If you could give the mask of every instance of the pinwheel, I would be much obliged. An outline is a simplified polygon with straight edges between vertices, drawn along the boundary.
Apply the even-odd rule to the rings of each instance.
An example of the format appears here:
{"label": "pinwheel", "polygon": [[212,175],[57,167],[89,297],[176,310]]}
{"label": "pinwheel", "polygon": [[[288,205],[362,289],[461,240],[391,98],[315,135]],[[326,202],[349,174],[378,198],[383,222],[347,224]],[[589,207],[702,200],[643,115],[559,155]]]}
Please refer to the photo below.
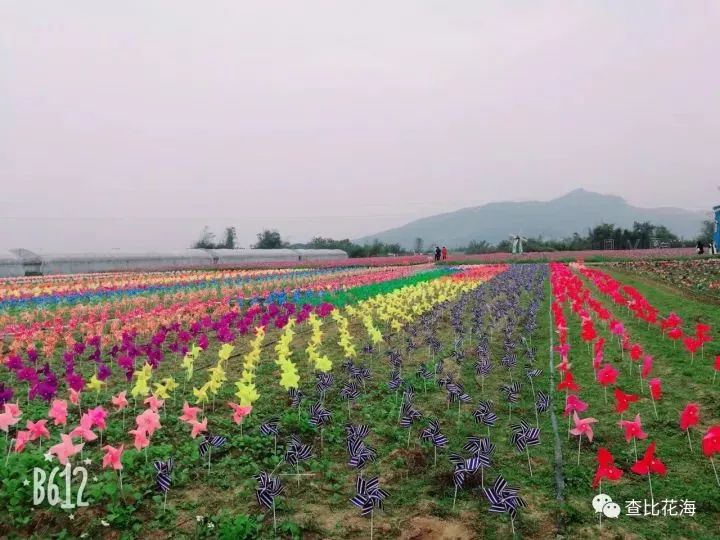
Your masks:
{"label": "pinwheel", "polygon": [[716,377],[718,372],[720,372],[720,355],[719,355],[717,356],[716,356],[714,361],[713,368],[714,372],[713,373],[713,379],[712,383],[715,384]]}
{"label": "pinwheel", "polygon": [[212,452],[213,448],[218,449],[222,448],[226,444],[228,439],[226,437],[217,435],[212,435],[207,432],[204,436],[203,440],[200,444],[198,449],[201,457],[204,457],[207,453],[208,459],[208,476],[210,473]]}
{"label": "pinwheel", "polygon": [[531,384],[531,388],[533,393],[533,397],[535,397],[535,395],[534,384],[533,379],[542,375],[542,371],[541,369],[533,368],[526,368],[526,376]]}
{"label": "pinwheel", "polygon": [[240,434],[242,437],[243,431],[243,425],[245,417],[249,416],[253,409],[252,405],[240,405],[232,402],[228,402],[228,406],[232,408],[234,412],[232,418],[235,423],[240,425]]}
{"label": "pinwheel", "polygon": [[259,429],[261,434],[274,437],[274,454],[278,453],[277,452],[277,439],[279,431],[279,417],[272,417],[271,419],[264,423],[260,425]]}
{"label": "pinwheel", "polygon": [[479,466],[481,473],[481,485],[484,489],[484,468],[492,466],[492,455],[497,447],[490,441],[489,437],[479,437],[469,436],[463,448],[466,451],[470,452],[473,456],[477,456],[482,458],[479,464]]}
{"label": "pinwheel", "polygon": [[283,459],[287,463],[291,466],[295,466],[298,487],[300,483],[300,477],[299,466],[300,462],[308,460],[312,457],[312,446],[303,444],[296,435],[291,435],[290,442]]}
{"label": "pinwheel", "polygon": [[549,410],[551,402],[551,398],[549,394],[548,394],[543,391],[538,391],[535,402],[536,427],[539,427],[539,418],[538,414],[547,412]]}
{"label": "pinwheel", "polygon": [[174,466],[174,462],[172,458],[170,458],[166,461],[156,460],[153,463],[156,473],[156,489],[164,494],[163,503],[163,511],[166,509],[167,495],[170,489],[172,477],[172,473]]}
{"label": "pinwheel", "polygon": [[183,405],[183,414],[178,418],[184,422],[190,424],[197,421],[197,415],[202,410],[198,407],[191,406],[185,401]]}
{"label": "pinwheel", "polygon": [[350,416],[351,401],[356,399],[359,395],[359,389],[357,383],[353,382],[347,382],[341,389],[339,394],[341,398],[347,401],[348,417]]}
{"label": "pinwheel", "polygon": [[431,379],[435,376],[434,372],[430,370],[423,364],[417,369],[416,375],[422,380],[423,384],[423,390],[426,394],[426,382]]}
{"label": "pinwheel", "polygon": [[103,469],[109,468],[115,470],[118,475],[118,484],[121,492],[123,491],[122,476],[122,471],[123,467],[122,462],[122,456],[124,449],[124,444],[116,448],[108,445],[102,447],[102,449],[105,453],[103,457],[102,464]]}
{"label": "pinwheel", "polygon": [[422,417],[422,413],[413,407],[412,403],[408,401],[403,405],[401,413],[400,426],[405,429],[408,429],[408,438],[407,445],[409,448],[410,440],[411,430],[413,422],[421,418]]}
{"label": "pinwheel", "polygon": [[668,473],[665,464],[655,455],[656,444],[655,442],[651,442],[645,452],[643,458],[639,460],[631,467],[631,471],[639,475],[647,475],[650,488],[651,500],[654,500],[651,478],[651,474],[657,474],[664,476]]}
{"label": "pinwheel", "polygon": [[696,403],[688,403],[680,414],[680,429],[686,431],[690,450],[692,453],[692,445],[689,430],[692,427],[697,425],[699,421],[699,405]]}
{"label": "pinwheel", "polygon": [[323,402],[328,391],[332,386],[334,379],[333,375],[330,373],[319,372],[321,373],[316,373],[316,383],[315,387],[320,397],[320,401]]}
{"label": "pinwheel", "polygon": [[573,420],[575,427],[569,431],[572,434],[578,436],[578,456],[577,461],[579,466],[580,462],[580,452],[582,437],[584,434],[588,439],[591,443],[593,439],[593,431],[592,424],[596,423],[597,419],[589,417],[582,419],[577,415],[577,412],[573,412]]}
{"label": "pinwheel", "polygon": [[598,466],[593,480],[592,487],[597,488],[602,491],[601,483],[604,478],[611,481],[617,481],[622,477],[623,471],[616,466],[612,454],[606,449],[601,447],[598,451],[597,458]]}
{"label": "pinwheel", "polygon": [[[15,444],[15,452],[18,453],[23,451],[27,443],[31,440],[31,436],[30,431],[22,430],[17,432],[14,440]],[[7,467],[8,460],[9,458],[10,448],[8,448],[8,452],[6,457],[5,466]]]}
{"label": "pinwheel", "polygon": [[605,402],[608,403],[607,396],[607,386],[616,384],[617,378],[620,372],[610,364],[606,364],[598,370],[597,375],[597,379],[599,383],[603,386],[604,390]]}
{"label": "pinwheel", "polygon": [[384,500],[389,497],[389,493],[380,487],[378,477],[363,478],[362,476],[358,476],[356,483],[356,495],[349,501],[355,506],[360,508],[362,516],[370,516],[370,538],[373,539],[373,516],[375,508],[382,509]]}
{"label": "pinwheel", "polygon": [[311,426],[320,428],[321,452],[324,448],[323,434],[324,426],[330,422],[332,415],[330,411],[324,407],[321,400],[310,406],[309,416],[310,414],[309,422]]}
{"label": "pinwheel", "polygon": [[470,402],[471,400],[470,396],[464,392],[464,388],[462,384],[451,381],[444,385],[448,395],[447,405],[448,404],[456,402],[458,403],[458,413],[457,420],[459,423],[460,417],[462,403]]}
{"label": "pinwheel", "polygon": [[715,475],[718,486],[720,486],[720,478],[714,462],[714,455],[720,452],[720,425],[714,425],[709,427],[702,440],[702,448],[703,454],[711,460],[712,467]]}
{"label": "pinwheel", "polygon": [[74,438],[79,438],[85,441],[94,441],[99,437],[92,431],[93,423],[92,418],[86,413],[81,416],[79,425],[70,431],[70,436]]}
{"label": "pinwheel", "polygon": [[704,343],[702,339],[698,339],[693,337],[685,337],[683,340],[683,344],[687,352],[691,353],[691,366],[694,362],[694,356],[697,351],[702,347]]}
{"label": "pinwheel", "polygon": [[253,477],[258,483],[256,490],[256,498],[260,506],[268,509],[272,508],[273,512],[273,523],[275,534],[277,529],[275,505],[275,498],[281,494],[284,488],[279,478],[265,472],[261,472],[260,474]]}
{"label": "pinwheel", "polygon": [[422,430],[420,437],[422,441],[431,443],[433,447],[434,457],[434,468],[437,464],[437,447],[443,448],[447,446],[448,440],[446,436],[441,433],[439,424],[437,420],[431,420],[426,428]]}
{"label": "pinwheel", "polygon": [[71,435],[62,433],[60,436],[61,438],[61,442],[49,448],[48,455],[56,455],[58,460],[62,465],[66,465],[70,457],[82,451],[84,443],[76,445],[73,444]]}
{"label": "pinwheel", "polygon": [[487,356],[481,356],[475,364],[475,373],[481,377],[481,393],[484,393],[484,379],[491,374],[492,370],[492,364]]}
{"label": "pinwheel", "polygon": [[473,415],[477,423],[486,425],[488,430],[488,436],[490,433],[489,427],[496,425],[495,424],[498,418],[496,414],[492,411],[493,406],[492,402],[488,400],[480,401],[476,409],[473,413]]}
{"label": "pinwheel", "polygon": [[490,456],[483,454],[475,454],[467,459],[458,454],[454,453],[449,455],[449,461],[454,465],[453,476],[453,480],[455,488],[453,500],[453,510],[455,506],[457,494],[459,488],[463,487],[465,480],[474,474],[483,467],[490,467]]}
{"label": "pinwheel", "polygon": [[627,442],[633,441],[635,452],[635,457],[637,461],[636,439],[647,439],[647,434],[642,430],[640,414],[637,414],[634,421],[628,421],[622,420],[619,422],[619,426],[624,429],[625,437]]}
{"label": "pinwheel", "polygon": [[[515,424],[510,426],[512,433],[510,439],[511,444],[515,447],[516,451],[520,453],[525,452],[527,456],[528,466],[531,477],[532,475],[532,470],[529,452],[529,447],[539,445],[540,443],[540,428],[531,426],[522,419],[519,424]],[[591,428],[589,437],[592,441],[592,431]]]}
{"label": "pinwheel", "polygon": [[368,463],[374,461],[377,457],[377,453],[375,449],[365,443],[364,438],[370,429],[366,425],[354,426],[349,424],[346,426],[347,436],[348,465],[358,470],[362,470]]}
{"label": "pinwheel", "polygon": [[623,413],[628,410],[630,403],[634,403],[638,401],[639,398],[638,395],[634,394],[625,393],[616,386],[614,390],[615,406],[615,412],[620,413],[622,418]]}
{"label": "pinwheel", "polygon": [[518,495],[519,489],[508,485],[502,475],[498,475],[491,487],[483,489],[486,497],[490,503],[489,511],[492,513],[507,513],[511,520],[511,524],[513,535],[515,534],[514,521],[517,516],[517,510],[518,508],[527,506],[526,502]]}
{"label": "pinwheel", "polygon": [[512,413],[512,404],[519,401],[520,393],[522,385],[516,381],[509,384],[504,384],[500,385],[499,390],[504,393],[509,407],[509,421]]}
{"label": "pinwheel", "polygon": [[580,388],[575,382],[571,371],[568,370],[563,372],[562,378],[557,386],[557,390],[560,391],[565,390],[567,396],[569,392],[579,392]]}

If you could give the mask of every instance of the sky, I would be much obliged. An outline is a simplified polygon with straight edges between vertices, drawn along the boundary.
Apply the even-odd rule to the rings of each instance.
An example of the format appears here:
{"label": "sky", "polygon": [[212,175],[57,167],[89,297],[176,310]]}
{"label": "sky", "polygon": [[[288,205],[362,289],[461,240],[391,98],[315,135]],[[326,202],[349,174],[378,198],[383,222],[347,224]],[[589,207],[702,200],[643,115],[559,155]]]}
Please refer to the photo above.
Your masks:
{"label": "sky", "polygon": [[320,236],[357,238],[430,215],[495,201],[551,199],[577,188],[620,195],[636,206],[674,206],[703,210],[720,203],[720,68],[720,1],[643,0],[602,2],[365,0],[361,1],[125,0],[121,2],[6,0],[0,1],[0,250],[20,247],[39,251],[166,250],[188,248],[206,224],[219,234],[225,226],[236,226],[240,245],[248,247],[262,228],[276,228],[292,243]]}

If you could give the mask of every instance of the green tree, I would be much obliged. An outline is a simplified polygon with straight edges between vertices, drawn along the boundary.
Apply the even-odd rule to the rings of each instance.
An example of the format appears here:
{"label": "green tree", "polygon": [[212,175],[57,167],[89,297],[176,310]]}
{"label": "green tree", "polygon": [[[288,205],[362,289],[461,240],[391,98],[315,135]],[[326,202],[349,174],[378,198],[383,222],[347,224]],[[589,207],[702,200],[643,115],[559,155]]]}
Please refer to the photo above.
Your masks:
{"label": "green tree", "polygon": [[423,238],[419,237],[416,237],[414,243],[414,252],[417,253],[421,253],[423,252],[424,242]]}
{"label": "green tree", "polygon": [[236,231],[235,227],[227,227],[225,230],[225,238],[223,244],[217,246],[226,249],[236,249],[237,245],[237,238]]}
{"label": "green tree", "polygon": [[283,241],[279,232],[275,229],[266,229],[257,234],[257,242],[254,246],[255,249],[279,249],[287,246],[288,244]]}
{"label": "green tree", "polygon": [[203,227],[200,237],[192,246],[192,248],[201,249],[214,249],[215,245],[214,241],[215,237],[214,233],[212,233],[207,225]]}
{"label": "green tree", "polygon": [[715,222],[709,219],[703,221],[700,232],[699,236],[697,237],[697,241],[701,241],[704,244],[709,244],[713,241],[713,237],[715,232]]}

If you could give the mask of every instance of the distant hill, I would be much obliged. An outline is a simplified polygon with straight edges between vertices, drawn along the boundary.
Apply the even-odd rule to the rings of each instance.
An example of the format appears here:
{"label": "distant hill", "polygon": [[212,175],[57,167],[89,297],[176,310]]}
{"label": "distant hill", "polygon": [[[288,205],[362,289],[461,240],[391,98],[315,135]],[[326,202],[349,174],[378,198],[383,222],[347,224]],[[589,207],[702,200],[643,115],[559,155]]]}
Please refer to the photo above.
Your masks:
{"label": "distant hill", "polygon": [[376,239],[390,243],[400,243],[403,247],[412,248],[416,237],[423,238],[426,247],[438,244],[453,247],[465,246],[472,240],[484,240],[493,243],[506,239],[512,233],[519,233],[527,237],[542,237],[546,239],[560,239],[570,236],[575,232],[583,234],[589,229],[601,223],[609,223],[630,229],[634,221],[648,221],[658,225],[664,225],[679,237],[694,238],[699,232],[704,213],[669,207],[657,208],[641,208],[632,206],[619,196],[600,194],[578,189],[551,201],[507,202],[492,203],[428,217],[413,221],[403,226],[356,239],[357,243],[370,243]]}

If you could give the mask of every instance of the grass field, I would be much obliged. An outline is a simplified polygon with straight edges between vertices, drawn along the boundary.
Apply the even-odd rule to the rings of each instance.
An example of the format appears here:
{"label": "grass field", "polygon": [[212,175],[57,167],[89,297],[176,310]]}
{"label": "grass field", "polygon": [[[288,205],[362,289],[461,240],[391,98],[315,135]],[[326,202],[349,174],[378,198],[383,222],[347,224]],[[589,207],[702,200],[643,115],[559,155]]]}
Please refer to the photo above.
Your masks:
{"label": "grass field", "polygon": [[[708,459],[699,454],[700,439],[706,426],[720,422],[719,380],[714,386],[711,359],[719,349],[715,342],[691,366],[688,354],[605,297],[586,279],[585,286],[624,324],[632,336],[655,360],[654,376],[662,379],[664,394],[657,406],[657,420],[646,386],[642,392],[637,367],[620,358],[620,350],[606,328],[597,323],[599,334],[607,339],[605,358],[620,368],[618,387],[641,396],[629,413],[640,413],[649,440],[637,442],[640,455],[651,439],[669,470],[667,477],[652,477],[655,501],[689,499],[696,502],[695,517],[622,517],[600,523],[591,506],[597,448],[607,447],[625,473],[621,481],[603,488],[617,502],[650,499],[647,479],[628,472],[636,456],[618,426],[610,388],[607,404],[603,388],[596,383],[590,357],[580,337],[580,320],[566,308],[574,375],[589,406],[584,416],[597,417],[594,442],[582,439],[578,465],[578,438],[569,436],[563,393],[554,389],[560,378],[554,367],[561,360],[551,347],[558,342],[551,325],[549,281],[540,281],[544,266],[519,266],[510,274],[532,276],[529,291],[503,286],[502,275],[451,301],[439,304],[426,317],[398,332],[386,331],[386,342],[354,360],[370,369],[370,377],[359,385],[360,396],[349,404],[337,394],[350,375],[341,365],[345,356],[335,323],[325,321],[322,351],[332,359],[335,383],[324,402],[333,418],[321,433],[309,423],[308,408],[317,399],[313,370],[303,356],[311,333],[301,326],[291,343],[305,399],[297,411],[278,383],[275,346],[282,330],[268,331],[256,375],[262,394],[240,431],[226,402],[236,401],[234,384],[225,384],[205,410],[211,433],[228,437],[227,445],[211,455],[211,465],[198,454],[198,442],[179,419],[184,401],[194,402],[192,390],[218,360],[217,342],[198,358],[192,383],[176,389],[161,411],[161,425],[147,451],[135,451],[127,431],[133,427],[134,411],[111,413],[103,437],[112,444],[126,443],[122,492],[115,472],[101,469],[102,454],[98,442],[88,443],[82,457],[91,459],[86,497],[91,506],[73,511],[31,505],[33,487],[23,484],[33,467],[44,467],[42,452],[12,453],[0,476],[0,501],[5,511],[0,518],[0,534],[11,537],[194,538],[369,538],[371,521],[350,503],[358,473],[347,464],[345,424],[368,424],[367,443],[375,449],[378,457],[361,472],[365,478],[377,475],[388,496],[383,510],[373,511],[372,529],[375,538],[509,538],[514,532],[518,538],[717,538],[720,525],[720,491]],[[661,313],[677,312],[689,326],[700,321],[720,329],[720,310],[675,291],[667,285],[610,269],[616,279],[638,288]],[[462,453],[467,436],[488,436],[495,445],[491,467],[469,478],[456,495],[449,453]],[[506,515],[491,514],[481,484],[489,485],[499,473],[516,488],[527,504],[513,523]],[[392,371],[387,350],[402,352],[402,377],[415,388],[414,405],[423,416],[408,430],[399,425],[402,394],[387,388]],[[510,442],[511,427],[522,419],[535,426],[535,396],[540,390],[552,396],[551,411],[538,414],[541,444],[519,453]],[[271,511],[261,508],[255,500],[256,473],[275,471],[285,488],[276,499],[276,532]],[[175,467],[165,509],[162,495],[156,492],[152,461],[174,457]],[[687,434],[678,428],[679,411],[691,400],[701,404],[701,427],[691,431],[694,452],[689,451]],[[295,468],[281,460],[291,433],[313,447],[313,457]],[[449,443],[436,451],[418,436],[432,418],[437,420]],[[448,393],[436,380],[449,375],[462,384],[471,401],[460,405],[448,402]],[[226,372],[229,382],[240,378],[249,338],[238,340]],[[492,428],[477,424],[472,414],[480,400],[492,400],[498,420]],[[483,338],[488,340],[492,372],[482,378],[475,372],[476,347]],[[184,379],[179,356],[162,363],[153,380],[168,376]],[[509,407],[499,386],[517,381],[523,383],[518,402]],[[23,404],[23,418],[45,418],[48,404],[36,401]],[[259,425],[277,415],[281,427],[278,441],[259,432]],[[349,330],[360,350],[367,342],[361,321],[352,318]],[[116,379],[96,397],[100,403],[108,403],[111,395],[129,387]],[[424,382],[415,374],[421,365],[431,369],[442,359],[444,371]],[[507,336],[519,361],[508,370],[501,364]],[[537,327],[530,333],[524,327],[532,301],[537,301]],[[529,385],[526,366],[543,370]],[[440,342],[434,354],[424,340],[429,335]],[[528,356],[523,338],[538,352]],[[417,343],[417,349],[407,350],[408,337]],[[465,352],[460,362],[456,350]]]}

